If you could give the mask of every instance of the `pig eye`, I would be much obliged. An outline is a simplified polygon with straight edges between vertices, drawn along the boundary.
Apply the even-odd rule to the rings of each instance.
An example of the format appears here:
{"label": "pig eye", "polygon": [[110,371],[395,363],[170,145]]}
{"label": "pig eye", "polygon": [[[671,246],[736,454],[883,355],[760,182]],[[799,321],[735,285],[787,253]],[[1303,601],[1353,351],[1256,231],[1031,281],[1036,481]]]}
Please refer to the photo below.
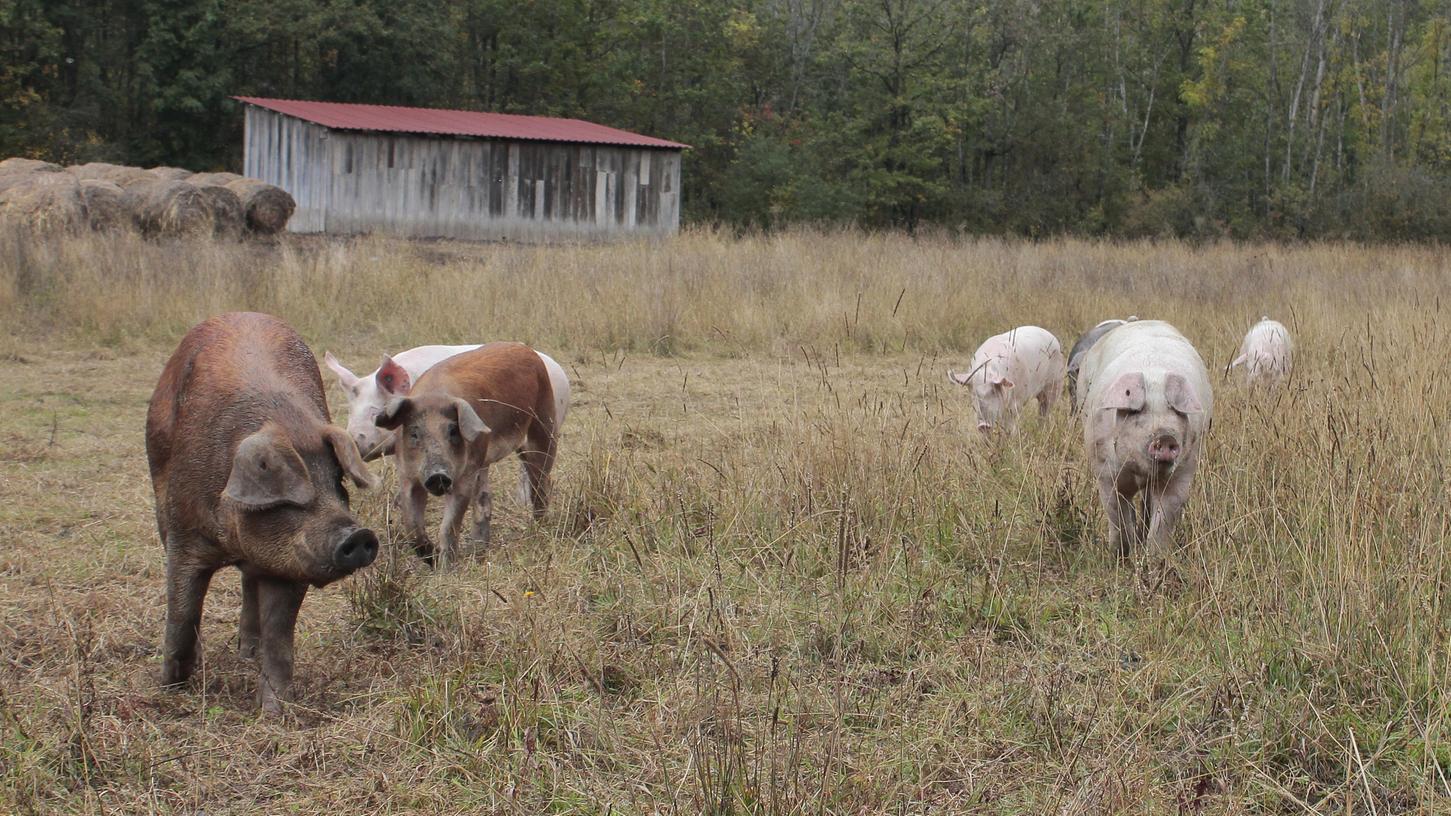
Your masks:
{"label": "pig eye", "polygon": [[450,440],[457,441],[461,438],[457,423],[450,423],[447,430]]}

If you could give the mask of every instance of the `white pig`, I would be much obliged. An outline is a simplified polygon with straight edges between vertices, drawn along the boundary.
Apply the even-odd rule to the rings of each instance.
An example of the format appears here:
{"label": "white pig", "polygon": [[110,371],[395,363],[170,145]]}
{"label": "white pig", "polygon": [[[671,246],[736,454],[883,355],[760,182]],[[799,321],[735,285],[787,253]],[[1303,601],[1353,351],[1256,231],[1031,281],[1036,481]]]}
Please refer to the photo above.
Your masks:
{"label": "white pig", "polygon": [[[362,453],[369,459],[391,452],[391,446],[380,447],[392,441],[393,432],[375,426],[375,420],[393,396],[407,396],[413,384],[427,370],[445,359],[479,348],[479,344],[467,345],[430,345],[417,347],[392,356],[384,355],[378,369],[362,378],[345,367],[329,351],[325,355],[325,363],[337,376],[346,393],[349,409],[347,429]],[[557,430],[562,424],[569,407],[571,392],[569,380],[562,367],[552,358],[541,352],[536,352],[546,367],[553,391],[555,409],[554,426]]]}
{"label": "white pig", "polygon": [[1014,430],[1020,409],[1031,399],[1038,399],[1041,414],[1046,415],[1056,403],[1063,388],[1066,364],[1059,342],[1049,331],[1036,326],[1022,326],[990,338],[979,347],[966,374],[948,371],[949,380],[959,385],[971,386],[978,419],[978,430],[987,432],[1000,425],[1010,431]]}
{"label": "white pig", "polygon": [[[1136,545],[1147,543],[1148,552],[1165,555],[1186,501],[1212,415],[1212,393],[1205,365],[1192,344],[1169,323],[1151,320],[1128,323],[1106,334],[1086,355],[1080,370],[1077,397],[1083,413],[1085,448],[1110,525],[1111,541],[1123,556],[1129,555]],[[1133,500],[1139,492],[1145,492],[1143,517],[1137,518]]]}
{"label": "white pig", "polygon": [[1292,342],[1287,328],[1279,322],[1272,320],[1267,316],[1262,316],[1259,322],[1252,326],[1243,339],[1238,356],[1225,371],[1244,364],[1246,382],[1251,385],[1261,385],[1273,387],[1290,374],[1292,367]]}

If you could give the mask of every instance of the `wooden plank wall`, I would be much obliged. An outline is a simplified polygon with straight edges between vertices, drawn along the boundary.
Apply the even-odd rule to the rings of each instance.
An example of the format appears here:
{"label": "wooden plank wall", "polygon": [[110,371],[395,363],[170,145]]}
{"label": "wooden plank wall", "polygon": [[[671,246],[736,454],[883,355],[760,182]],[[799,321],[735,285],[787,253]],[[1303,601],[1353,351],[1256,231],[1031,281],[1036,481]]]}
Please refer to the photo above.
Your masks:
{"label": "wooden plank wall", "polygon": [[327,161],[330,133],[326,128],[248,105],[244,122],[244,175],[263,180],[287,190],[297,202],[297,208],[287,227],[294,232],[311,233],[324,232],[331,188]]}
{"label": "wooden plank wall", "polygon": [[670,234],[678,230],[681,151],[566,143],[503,141],[328,130],[294,118],[248,106],[245,139],[245,173],[283,187],[297,197],[298,209],[288,227],[293,231],[347,234],[377,231],[411,236],[495,240],[601,239]]}

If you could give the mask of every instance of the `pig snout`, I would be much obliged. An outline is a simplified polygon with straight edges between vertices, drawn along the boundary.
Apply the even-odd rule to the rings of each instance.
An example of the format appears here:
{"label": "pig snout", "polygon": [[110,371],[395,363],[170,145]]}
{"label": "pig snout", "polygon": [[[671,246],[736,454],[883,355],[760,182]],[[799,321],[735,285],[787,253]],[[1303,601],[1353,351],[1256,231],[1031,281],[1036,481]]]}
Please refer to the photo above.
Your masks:
{"label": "pig snout", "polygon": [[426,490],[434,496],[441,496],[449,492],[453,483],[452,478],[441,468],[432,468],[425,473],[423,482]]}
{"label": "pig snout", "polygon": [[378,552],[378,539],[371,530],[363,528],[355,528],[344,532],[344,533],[334,548],[332,556],[333,567],[342,573],[349,573],[367,566],[373,562]]}
{"label": "pig snout", "polygon": [[1147,452],[1149,457],[1153,462],[1163,465],[1170,465],[1176,462],[1181,452],[1181,446],[1179,441],[1174,435],[1166,433],[1159,433],[1148,443]]}
{"label": "pig snout", "polygon": [[991,432],[992,428],[992,424],[984,421],[980,421],[977,425],[977,430],[985,434]]}

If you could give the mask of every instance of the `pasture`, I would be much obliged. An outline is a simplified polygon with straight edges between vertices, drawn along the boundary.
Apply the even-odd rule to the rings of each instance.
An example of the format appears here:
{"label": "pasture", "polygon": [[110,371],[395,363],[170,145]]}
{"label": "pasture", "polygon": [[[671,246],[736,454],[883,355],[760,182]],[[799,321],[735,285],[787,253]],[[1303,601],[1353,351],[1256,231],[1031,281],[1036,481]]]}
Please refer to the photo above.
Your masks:
{"label": "pasture", "polygon": [[[1438,813],[1451,807],[1451,637],[1448,471],[1451,262],[1436,248],[1000,241],[812,231],[742,237],[690,230],[667,243],[549,248],[287,239],[273,246],[0,235],[0,734],[0,811],[20,813],[1046,813],[1063,814]],[[236,655],[237,573],[219,572],[205,611],[200,676],[179,693],[157,690],[164,584],[141,434],[146,403],[161,367],[185,329],[210,314],[239,307],[274,313],[358,370],[369,371],[380,353],[423,343],[518,338],[557,357],[576,382],[547,518],[538,525],[501,489],[493,544],[444,573],[422,567],[392,526],[391,464],[373,463],[385,486],[353,501],[384,542],[377,564],[308,597],[298,623],[296,704],[284,721],[257,717],[254,667]],[[1049,328],[1065,345],[1098,320],[1132,314],[1172,321],[1196,344],[1215,377],[1215,419],[1167,579],[1149,582],[1114,554],[1065,399],[1046,420],[1029,411],[1012,440],[980,438],[967,394],[945,381],[985,336],[1028,322]],[[1261,313],[1282,319],[1297,338],[1296,371],[1288,386],[1267,399],[1218,374]],[[346,404],[325,372],[335,417]]]}

